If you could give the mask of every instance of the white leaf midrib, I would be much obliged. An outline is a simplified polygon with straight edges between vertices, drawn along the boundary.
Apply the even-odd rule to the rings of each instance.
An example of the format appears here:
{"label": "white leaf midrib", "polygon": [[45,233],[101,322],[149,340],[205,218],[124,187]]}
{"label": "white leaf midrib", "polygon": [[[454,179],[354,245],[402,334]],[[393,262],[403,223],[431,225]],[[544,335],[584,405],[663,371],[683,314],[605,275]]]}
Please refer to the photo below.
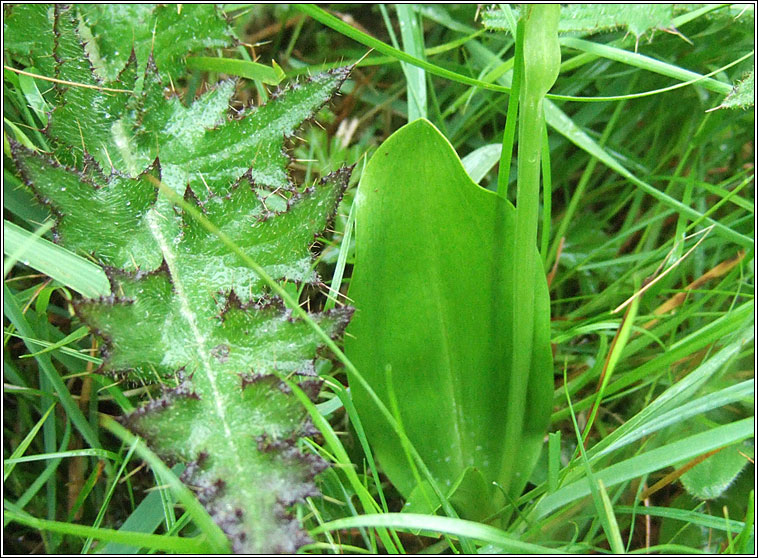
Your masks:
{"label": "white leaf midrib", "polygon": [[207,340],[198,326],[196,316],[191,307],[181,276],[178,272],[176,255],[172,248],[173,244],[167,241],[159,222],[161,218],[155,209],[151,209],[147,221],[151,231],[160,248],[168,267],[174,289],[174,294],[180,305],[180,313],[189,326],[197,351],[202,369],[212,391],[212,397],[216,412],[224,428],[225,436],[232,451],[236,457],[234,461],[239,474],[243,474],[242,461],[238,446],[236,442],[236,437],[232,434],[224,403],[225,399],[218,388],[217,375],[211,363],[211,355],[206,345]]}

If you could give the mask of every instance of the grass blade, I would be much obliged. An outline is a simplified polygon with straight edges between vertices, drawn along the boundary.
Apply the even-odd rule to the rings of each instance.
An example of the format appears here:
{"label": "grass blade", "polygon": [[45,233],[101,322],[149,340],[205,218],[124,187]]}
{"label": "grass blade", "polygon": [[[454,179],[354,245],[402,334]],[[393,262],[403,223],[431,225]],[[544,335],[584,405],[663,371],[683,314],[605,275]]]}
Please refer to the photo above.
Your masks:
{"label": "grass blade", "polygon": [[40,229],[36,233],[32,234],[11,222],[4,220],[5,253],[13,255],[6,262],[4,267],[14,260],[23,259],[25,264],[71,288],[86,297],[94,298],[110,294],[110,285],[104,272],[99,266],[59,246],[39,237],[54,224],[51,220],[45,230]]}

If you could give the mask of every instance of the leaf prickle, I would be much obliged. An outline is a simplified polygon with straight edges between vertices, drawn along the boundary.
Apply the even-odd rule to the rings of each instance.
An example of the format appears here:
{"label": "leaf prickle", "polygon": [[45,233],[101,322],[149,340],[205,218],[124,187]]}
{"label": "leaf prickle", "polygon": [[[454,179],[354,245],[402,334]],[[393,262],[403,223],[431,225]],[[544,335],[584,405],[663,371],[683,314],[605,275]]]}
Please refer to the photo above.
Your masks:
{"label": "leaf prickle", "polygon": [[[182,70],[177,52],[157,60],[138,36],[127,59],[117,51],[126,45],[98,38],[98,28],[121,17],[149,19],[159,27],[170,19],[180,26],[203,20],[199,11],[221,17],[212,6],[186,5],[187,19],[177,18],[162,7],[128,10],[123,7],[14,7],[10,13],[11,51],[17,60],[54,73],[48,77],[85,86],[56,84],[53,96],[57,103],[45,132],[53,151],[33,151],[8,138],[16,169],[37,196],[56,216],[55,240],[69,249],[94,258],[105,268],[112,290],[110,296],[76,302],[76,314],[104,339],[102,372],[143,383],[159,383],[161,393],[121,420],[164,459],[188,464],[182,477],[230,539],[233,551],[245,553],[294,552],[310,539],[289,511],[292,505],[318,493],[313,478],[326,465],[319,456],[299,450],[298,441],[317,432],[286,381],[294,381],[314,400],[322,385],[313,365],[324,343],[303,320],[293,315],[260,277],[190,215],[175,207],[160,191],[160,183],[178,193],[275,279],[316,284],[311,247],[333,217],[353,169],[340,168],[309,188],[297,188],[288,173],[285,142],[335,95],[350,70],[343,67],[282,88],[268,104],[234,113],[230,103],[238,82],[222,81],[186,107],[173,91],[166,97],[166,84]],[[333,340],[341,337],[353,311],[346,306],[310,315]],[[55,39],[30,41],[14,31],[27,24]],[[285,210],[269,210],[262,192],[274,192],[285,200]],[[209,23],[216,31],[211,47],[223,39],[227,26],[223,19]],[[85,44],[82,35],[87,28],[97,44]],[[171,28],[180,39],[186,30]]]}

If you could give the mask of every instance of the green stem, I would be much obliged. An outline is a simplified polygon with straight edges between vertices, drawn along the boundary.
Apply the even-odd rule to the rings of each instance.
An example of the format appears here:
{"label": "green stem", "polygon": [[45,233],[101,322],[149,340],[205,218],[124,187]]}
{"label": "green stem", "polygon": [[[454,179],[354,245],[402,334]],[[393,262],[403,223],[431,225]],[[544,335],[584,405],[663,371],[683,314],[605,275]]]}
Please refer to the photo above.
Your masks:
{"label": "green stem", "polygon": [[560,65],[560,50],[557,33],[560,10],[559,5],[531,5],[525,7],[523,18],[524,43],[523,54],[523,80],[521,85],[516,219],[514,236],[513,289],[511,307],[514,319],[511,362],[506,416],[504,461],[501,477],[507,491],[520,484],[512,479],[518,470],[519,450],[521,443],[527,392],[531,367],[534,331],[534,278],[538,267],[534,251],[537,235],[539,199],[540,167],[544,118],[543,104],[545,95],[557,78]]}
{"label": "green stem", "polygon": [[515,46],[513,76],[506,119],[506,125],[504,131],[498,177],[497,192],[502,198],[507,199],[507,195],[516,126],[523,70],[523,20],[518,23]]}

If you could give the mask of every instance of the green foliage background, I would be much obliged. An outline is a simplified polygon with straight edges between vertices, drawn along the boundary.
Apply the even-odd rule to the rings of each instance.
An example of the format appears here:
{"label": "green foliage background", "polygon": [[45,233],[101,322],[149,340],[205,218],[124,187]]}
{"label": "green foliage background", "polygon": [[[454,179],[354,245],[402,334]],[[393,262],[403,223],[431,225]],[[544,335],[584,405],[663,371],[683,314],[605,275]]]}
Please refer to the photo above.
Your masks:
{"label": "green foliage background", "polygon": [[[316,478],[320,492],[294,509],[314,542],[303,551],[330,552],[448,550],[593,552],[599,550],[749,552],[754,547],[753,498],[754,253],[753,10],[742,5],[666,7],[658,16],[623,20],[624,14],[574,13],[563,22],[561,73],[546,105],[550,167],[536,241],[550,286],[555,381],[549,435],[534,473],[499,527],[437,514],[398,514],[406,502],[381,472],[348,391],[344,366],[317,360],[317,372],[327,381],[316,406],[303,400],[321,434],[300,442],[301,451],[318,454],[334,465]],[[254,177],[266,186],[259,194],[273,213],[287,205],[275,192],[282,183],[280,149],[288,147],[293,181],[308,185],[342,165],[358,164],[331,228],[318,239],[324,247],[314,265],[325,283],[316,287],[290,282],[283,289],[313,312],[345,305],[355,251],[353,199],[366,157],[412,116],[425,116],[445,135],[478,185],[495,191],[503,139],[513,67],[515,10],[477,16],[475,5],[332,7],[337,24],[313,7],[227,6],[228,23],[203,35],[209,41],[171,35],[175,7],[158,26],[148,10],[123,7],[143,23],[126,32],[93,4],[85,9],[92,61],[117,90],[133,37],[139,62],[129,70],[139,77],[147,66],[144,55],[156,41],[155,63],[185,100],[225,94],[237,109],[272,98],[277,63],[289,79],[358,62],[334,103],[294,137],[261,143],[275,163]],[[129,103],[120,92],[106,97],[81,88],[68,88],[68,110],[77,105],[81,116],[100,114],[82,129],[48,127],[53,93],[49,82],[4,70],[4,194],[6,273],[4,356],[4,458],[6,549],[11,552],[145,551],[208,552],[213,529],[171,483],[169,470],[140,468],[133,443],[101,429],[97,416],[135,407],[154,386],[119,383],[97,374],[96,343],[72,312],[75,284],[96,293],[105,280],[85,258],[62,259],[42,240],[29,239],[48,215],[24,186],[10,152],[10,141],[51,150],[50,138],[75,145],[114,138],[109,118]],[[206,162],[178,138],[161,147],[166,183],[182,184],[193,171],[207,172]],[[28,69],[34,49],[49,49],[50,35],[7,32],[5,64]],[[613,343],[624,322],[613,310],[636,292],[643,280],[670,266],[671,270],[640,297],[625,344]],[[144,136],[137,159],[124,158],[118,146],[93,155],[100,165],[143,169],[155,159],[150,136]],[[240,70],[234,64],[206,66],[199,56],[261,63],[244,67],[247,76],[236,90],[208,87]],[[165,129],[167,120],[199,117],[177,98],[167,102],[173,116],[154,112],[153,130]],[[90,216],[90,227],[108,227],[115,217]],[[510,200],[515,201],[515,167],[505,179]],[[76,151],[55,153],[69,163],[82,163]],[[87,83],[89,68],[71,68],[79,83]],[[185,53],[191,49],[197,58],[184,74]],[[71,395],[66,405],[50,394],[61,389]],[[498,22],[504,30],[484,31],[480,22]],[[43,61],[31,73],[55,75]],[[228,165],[229,176],[247,169],[240,162]],[[586,435],[585,455],[576,438]],[[242,43],[228,43],[230,29]],[[49,227],[38,236],[53,239]],[[96,447],[82,432],[103,443]]]}

